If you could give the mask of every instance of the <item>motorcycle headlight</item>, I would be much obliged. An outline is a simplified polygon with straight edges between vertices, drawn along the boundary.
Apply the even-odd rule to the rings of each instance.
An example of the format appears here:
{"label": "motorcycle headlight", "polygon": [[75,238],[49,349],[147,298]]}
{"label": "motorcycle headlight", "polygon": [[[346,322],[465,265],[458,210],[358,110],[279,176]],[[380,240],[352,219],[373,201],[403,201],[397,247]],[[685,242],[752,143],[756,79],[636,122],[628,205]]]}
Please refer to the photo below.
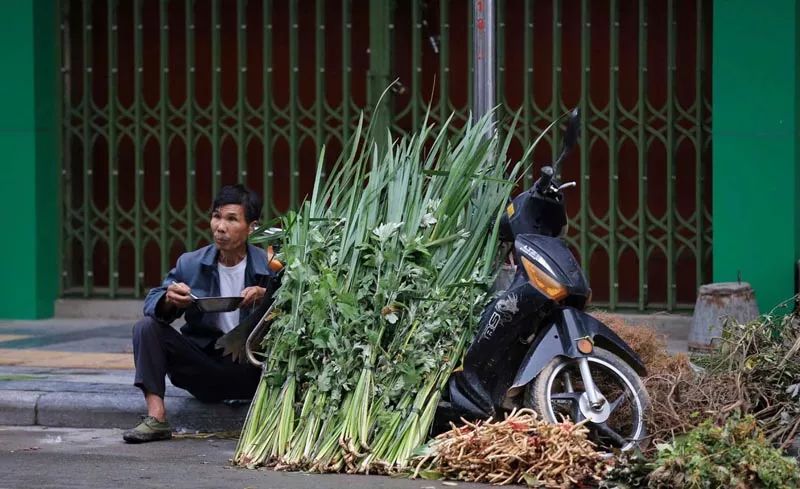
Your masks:
{"label": "motorcycle headlight", "polygon": [[543,270],[527,257],[521,257],[523,266],[527,274],[529,281],[535,288],[554,301],[559,301],[569,295],[566,287]]}

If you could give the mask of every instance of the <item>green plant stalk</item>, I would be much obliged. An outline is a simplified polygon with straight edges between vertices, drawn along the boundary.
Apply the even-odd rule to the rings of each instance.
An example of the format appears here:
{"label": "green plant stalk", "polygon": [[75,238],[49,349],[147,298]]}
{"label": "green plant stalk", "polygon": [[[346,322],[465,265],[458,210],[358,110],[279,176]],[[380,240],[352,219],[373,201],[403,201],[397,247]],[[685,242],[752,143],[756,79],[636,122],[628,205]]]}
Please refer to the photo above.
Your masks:
{"label": "green plant stalk", "polygon": [[[423,389],[419,391],[414,395],[414,399],[410,413],[406,418],[398,436],[399,442],[395,451],[385,460],[393,466],[404,467],[407,460],[410,456],[412,451],[423,442],[430,427],[429,425],[425,426],[421,424],[421,414],[430,408],[431,394],[434,387],[438,387],[437,376],[432,381],[428,381]],[[433,403],[433,409],[435,410],[437,404]],[[438,402],[438,396],[434,396]]]}
{"label": "green plant stalk", "polygon": [[318,442],[315,448],[311,455],[312,470],[320,472],[327,471],[326,467],[334,466],[337,461],[341,459],[342,454],[340,444],[344,437],[346,427],[345,424],[345,417],[352,403],[352,395],[348,394],[345,398],[339,410],[332,416],[325,420],[320,428]]}
{"label": "green plant stalk", "polygon": [[[452,348],[450,360],[423,383],[423,387],[414,394],[406,394],[398,405],[402,412],[410,412],[404,417],[395,412],[390,428],[379,427],[373,452],[364,461],[361,465],[361,469],[365,470],[377,460],[393,465],[402,465],[406,459],[416,447],[422,444],[432,423],[441,390],[444,386],[454,365],[454,361],[459,358],[469,332],[461,335],[458,341]],[[421,321],[416,320],[411,322],[411,328],[406,335],[402,345],[394,355],[402,355],[408,348],[409,343],[415,336],[416,329]],[[392,380],[385,383],[391,384]]]}
{"label": "green plant stalk", "polygon": [[[252,437],[248,448],[243,449],[244,454],[241,458],[248,461],[245,465],[252,466],[263,463],[275,456],[282,419],[281,415],[284,408],[286,392],[291,379],[289,375],[280,389],[274,388],[269,388],[269,395],[262,405],[263,412],[267,414],[257,420],[261,422],[256,425],[255,436]],[[266,383],[266,379],[262,378],[261,383]]]}
{"label": "green plant stalk", "polygon": [[288,442],[294,430],[295,410],[294,411],[296,383],[296,378],[294,374],[294,370],[296,365],[296,356],[292,355],[289,366],[290,371],[290,375],[281,394],[281,406],[278,425],[278,433],[276,439],[276,443],[271,456],[279,458],[283,457],[288,451]]}
{"label": "green plant stalk", "polygon": [[[346,398],[343,404],[343,408],[339,413],[337,425],[341,424],[341,430],[334,430],[334,433],[340,433],[338,440],[338,445],[327,444],[333,454],[338,447],[339,453],[333,456],[324,453],[323,460],[328,459],[328,464],[339,460],[347,451],[349,456],[361,457],[370,450],[370,431],[372,423],[370,418],[374,387],[373,374],[373,367],[377,354],[377,348],[371,348],[369,355],[364,356],[364,365],[361,369],[358,381],[354,389]],[[379,344],[385,330],[384,324],[377,335]]]}
{"label": "green plant stalk", "polygon": [[318,419],[315,412],[317,391],[315,386],[312,385],[305,393],[300,413],[297,419],[297,425],[289,443],[290,449],[289,453],[284,456],[283,462],[287,464],[294,465],[302,464],[306,460],[307,440],[310,432],[314,432],[318,424]]}
{"label": "green plant stalk", "polygon": [[[403,413],[408,409],[410,402],[410,396],[404,396],[400,401],[393,411],[383,414],[383,419],[389,420],[375,427],[375,432],[372,450],[361,462],[361,471],[367,471],[377,461],[386,461],[389,451],[396,441],[399,429],[403,420]],[[373,404],[373,419],[377,419],[383,409],[382,403]]]}
{"label": "green plant stalk", "polygon": [[372,375],[371,368],[365,367],[361,372],[356,388],[347,398],[344,404],[344,408],[341,412],[342,416],[341,424],[342,428],[339,440],[339,451],[342,456],[347,452],[352,456],[358,457],[363,456],[362,452],[369,449],[368,439],[369,433],[369,408],[372,390]]}
{"label": "green plant stalk", "polygon": [[257,429],[260,425],[262,420],[264,403],[267,396],[267,386],[263,379],[260,380],[252,402],[250,406],[235,450],[234,461],[238,463],[238,457],[242,452],[244,448],[251,445],[256,435]]}
{"label": "green plant stalk", "polygon": [[[266,448],[270,442],[277,420],[273,418],[278,409],[279,388],[269,387],[266,377],[262,376],[255,396],[248,413],[242,433],[234,455],[234,461],[242,465],[252,466],[261,463],[265,460]],[[278,363],[271,358],[264,371],[274,371],[278,369]]]}
{"label": "green plant stalk", "polygon": [[[368,472],[376,460],[383,460],[382,454],[384,453],[388,445],[392,443],[393,437],[391,436],[399,426],[401,421],[401,417],[399,413],[391,413],[389,420],[386,424],[376,427],[376,432],[375,437],[372,443],[372,450],[362,460],[360,464],[360,472]],[[377,431],[382,428],[383,431]]]}
{"label": "green plant stalk", "polygon": [[[270,445],[271,438],[273,437],[277,426],[277,418],[273,416],[264,418],[262,425],[258,427],[258,430],[252,440],[250,445],[244,449],[240,458],[243,464],[248,467],[252,467],[264,463],[268,455],[267,450]],[[277,400],[278,394],[276,389],[271,389],[274,393],[270,400],[266,405],[277,409]]]}
{"label": "green plant stalk", "polygon": [[379,460],[391,466],[396,464],[402,445],[408,431],[414,423],[414,419],[416,415],[415,410],[419,408],[415,405],[416,395],[409,393],[404,395],[402,400],[397,407],[404,406],[404,409],[398,413],[398,420],[395,426],[388,432],[386,438],[387,442],[383,446],[383,450],[377,454]]}
{"label": "green plant stalk", "polygon": [[324,441],[315,455],[312,459],[312,470],[318,472],[327,472],[331,467],[335,467],[341,459],[341,451],[339,443],[342,433],[343,427],[341,423],[336,423],[334,426],[323,439]]}
{"label": "green plant stalk", "polygon": [[405,421],[404,425],[395,436],[395,440],[400,440],[394,451],[384,456],[386,461],[397,467],[405,467],[413,452],[417,447],[423,444],[432,424],[442,389],[444,388],[455,365],[455,359],[459,359],[468,340],[468,334],[461,334],[460,339],[453,349],[451,360],[445,364],[429,382],[414,397],[413,407],[410,415]]}
{"label": "green plant stalk", "polygon": [[[297,420],[301,422],[308,419],[312,414],[315,398],[316,391],[315,386],[308,388],[303,396],[303,400]],[[292,434],[291,440],[293,441],[301,438],[304,433],[302,429],[302,425],[298,425],[297,429]],[[296,450],[297,444],[291,443],[293,449],[292,451]]]}
{"label": "green plant stalk", "polygon": [[327,403],[327,396],[318,394],[316,397],[315,407],[315,411],[312,415],[312,421],[308,423],[309,427],[306,431],[306,435],[304,439],[303,448],[303,461],[308,462],[312,459],[315,447],[319,444],[322,421],[320,413],[321,411]]}

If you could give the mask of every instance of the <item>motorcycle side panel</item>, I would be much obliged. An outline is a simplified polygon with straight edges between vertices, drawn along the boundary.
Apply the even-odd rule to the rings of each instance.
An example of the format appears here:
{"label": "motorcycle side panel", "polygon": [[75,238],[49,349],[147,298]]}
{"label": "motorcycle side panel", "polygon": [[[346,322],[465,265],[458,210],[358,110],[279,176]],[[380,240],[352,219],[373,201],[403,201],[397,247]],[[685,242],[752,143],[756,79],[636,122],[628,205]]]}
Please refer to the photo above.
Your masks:
{"label": "motorcycle side panel", "polygon": [[568,307],[562,310],[557,320],[544,327],[537,335],[520,365],[514,380],[506,394],[512,397],[517,395],[525,385],[532,381],[553,358],[560,356],[575,358],[584,355],[577,350],[574,339],[587,336],[577,315],[581,311]]}
{"label": "motorcycle side panel", "polygon": [[454,409],[460,409],[470,416],[476,411],[485,413],[485,417],[495,415],[495,407],[501,405],[517,371],[517,367],[525,356],[528,350],[526,339],[535,333],[533,328],[541,322],[540,312],[549,299],[531,286],[523,272],[518,271],[510,288],[487,306],[481,318],[474,341],[467,350],[464,356],[462,369],[453,373],[449,381],[447,393]]}
{"label": "motorcycle side panel", "polygon": [[556,323],[552,323],[547,326],[539,333],[529,349],[519,368],[515,378],[511,386],[507,392],[507,397],[514,397],[520,393],[522,389],[526,385],[538,375],[541,371],[553,358],[563,355],[563,346],[561,342],[560,326]]}
{"label": "motorcycle side panel", "polygon": [[520,366],[514,381],[508,391],[508,395],[512,397],[517,395],[526,385],[532,381],[552,359],[561,356],[575,358],[586,356],[577,350],[575,342],[578,338],[589,336],[597,347],[603,348],[613,353],[630,365],[640,375],[646,375],[645,367],[636,353],[617,335],[613,331],[596,319],[582,311],[568,307],[563,309],[560,318],[543,329],[534,341]]}

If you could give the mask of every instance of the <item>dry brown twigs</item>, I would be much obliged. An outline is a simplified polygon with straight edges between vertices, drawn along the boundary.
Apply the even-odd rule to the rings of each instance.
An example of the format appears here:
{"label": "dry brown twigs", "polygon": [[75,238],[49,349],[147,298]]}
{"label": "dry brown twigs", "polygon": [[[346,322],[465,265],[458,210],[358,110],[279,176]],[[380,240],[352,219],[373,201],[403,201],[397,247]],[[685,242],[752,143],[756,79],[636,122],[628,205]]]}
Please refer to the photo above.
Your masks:
{"label": "dry brown twigs", "polygon": [[647,326],[630,324],[613,314],[598,312],[592,314],[613,330],[637,352],[645,365],[648,375],[642,379],[651,401],[651,407],[647,420],[650,444],[645,447],[647,451],[655,450],[657,444],[671,441],[677,435],[688,432],[710,417],[720,417],[724,419],[725,415],[741,403],[739,380],[735,374],[721,374],[710,376],[696,373],[691,367],[688,356],[684,354],[671,355],[667,350],[666,337]]}
{"label": "dry brown twigs", "polygon": [[543,422],[531,409],[520,409],[511,413],[503,421],[468,422],[436,437],[430,444],[430,453],[415,460],[413,477],[447,478],[473,482],[486,482],[499,485],[525,483],[530,486],[556,488],[573,486],[586,483],[597,483],[609,467],[609,463],[595,450],[595,446],[587,438],[588,431],[583,425],[566,422],[553,425]]}
{"label": "dry brown twigs", "polygon": [[[697,360],[709,365],[705,371],[694,371],[685,354],[671,355],[667,352],[665,338],[648,327],[627,324],[617,316],[604,313],[594,313],[595,317],[607,324],[641,356],[649,375],[643,380],[651,400],[651,409],[648,418],[648,431],[653,442],[648,447],[652,451],[657,443],[669,442],[676,436],[687,432],[696,427],[703,421],[710,418],[721,422],[734,413],[749,413],[755,416],[769,441],[782,448],[789,446],[800,430],[800,403],[786,392],[800,380],[799,356],[800,348],[800,319],[797,315],[782,317],[763,317],[748,324],[729,324],[725,326],[720,349]],[[774,331],[781,331],[778,337],[774,336]]]}

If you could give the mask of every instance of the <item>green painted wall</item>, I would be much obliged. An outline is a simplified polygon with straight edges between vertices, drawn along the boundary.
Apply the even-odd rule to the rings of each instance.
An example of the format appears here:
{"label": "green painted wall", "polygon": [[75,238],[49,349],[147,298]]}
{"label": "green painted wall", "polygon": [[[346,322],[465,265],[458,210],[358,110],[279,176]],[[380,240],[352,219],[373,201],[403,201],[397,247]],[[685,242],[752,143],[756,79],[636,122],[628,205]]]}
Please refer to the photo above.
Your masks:
{"label": "green painted wall", "polygon": [[800,256],[800,178],[798,147],[800,104],[798,94],[798,8],[796,0],[715,0],[713,15],[713,104],[712,121],[713,163],[713,275],[716,282],[736,280],[739,271],[743,280],[752,284],[762,312],[768,311],[794,294],[794,264]]}
{"label": "green painted wall", "polygon": [[0,275],[0,318],[36,318],[52,316],[59,283],[59,201],[58,86],[57,2],[50,0],[0,2],[0,46],[0,65],[4,69],[0,80],[0,206],[5,224],[0,242],[0,255],[3,259],[3,271]]}
{"label": "green painted wall", "polygon": [[[796,6],[794,25],[796,30],[795,35],[794,65],[795,69],[795,116],[794,139],[796,151],[800,154],[800,58],[800,17],[800,1]],[[796,262],[800,260],[800,157],[797,153],[795,156],[794,174],[795,178],[795,190],[793,202],[795,220],[794,225],[795,256]],[[796,276],[795,293],[800,292],[800,283],[796,283],[800,278]]]}

